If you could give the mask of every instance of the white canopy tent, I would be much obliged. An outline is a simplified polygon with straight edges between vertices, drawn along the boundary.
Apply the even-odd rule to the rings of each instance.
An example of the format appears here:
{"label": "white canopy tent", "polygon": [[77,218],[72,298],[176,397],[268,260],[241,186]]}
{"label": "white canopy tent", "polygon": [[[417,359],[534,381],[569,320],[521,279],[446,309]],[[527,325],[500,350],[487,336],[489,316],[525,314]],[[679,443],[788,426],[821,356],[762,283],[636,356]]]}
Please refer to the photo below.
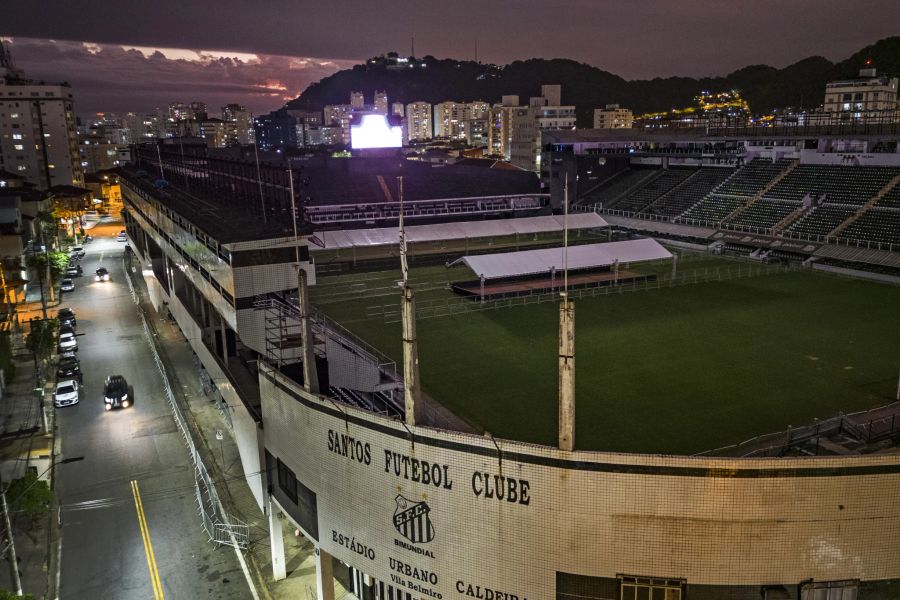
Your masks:
{"label": "white canopy tent", "polygon": [[[467,256],[456,260],[453,264],[463,263],[471,269],[475,274],[488,280],[546,273],[554,269],[560,273],[563,268],[563,247],[557,248],[541,249],[504,253]],[[610,266],[617,262],[621,264],[667,259],[672,259],[672,254],[656,241],[650,238],[606,243],[570,246],[568,250],[568,267],[570,271]]]}
{"label": "white canopy tent", "polygon": [[[564,217],[560,215],[457,222],[405,226],[406,236],[408,244],[449,240],[459,240],[514,235],[530,235],[540,233],[561,232],[564,228]],[[359,229],[317,232],[315,236],[324,242],[324,248],[310,244],[310,251],[316,251],[346,248],[399,244],[399,232],[397,226],[387,228]],[[569,214],[568,219],[569,230],[591,229],[607,227],[608,223],[596,212]]]}

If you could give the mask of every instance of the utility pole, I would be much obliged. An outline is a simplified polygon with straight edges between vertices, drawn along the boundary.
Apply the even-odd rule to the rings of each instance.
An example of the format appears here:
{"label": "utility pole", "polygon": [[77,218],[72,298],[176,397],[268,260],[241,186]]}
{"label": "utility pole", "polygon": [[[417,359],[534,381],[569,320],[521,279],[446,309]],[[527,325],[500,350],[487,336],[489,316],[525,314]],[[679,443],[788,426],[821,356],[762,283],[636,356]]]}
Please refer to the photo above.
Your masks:
{"label": "utility pole", "polygon": [[[0,502],[2,502],[2,507],[5,526],[8,538],[8,559],[10,564],[13,584],[15,589],[15,595],[22,596],[23,594],[15,547],[13,531],[10,523],[8,506],[6,496],[6,489],[0,490]],[[3,483],[0,483],[1,488]]]}
{"label": "utility pole", "polygon": [[300,242],[297,227],[297,213],[295,199],[293,171],[291,167],[287,171],[289,183],[291,202],[296,264],[298,284],[298,307],[300,314],[301,337],[304,384],[307,391],[313,394],[319,394],[319,384],[314,349],[314,342],[310,317],[310,310],[309,306],[307,274],[301,265],[299,249]]}
{"label": "utility pole", "polygon": [[424,415],[422,410],[421,389],[419,378],[419,369],[417,348],[415,300],[412,288],[408,285],[408,270],[407,243],[404,224],[403,191],[403,176],[398,178],[399,201],[400,205],[399,224],[400,248],[402,279],[402,293],[401,306],[402,326],[405,421],[407,425],[411,426],[422,423]]}
{"label": "utility pole", "polygon": [[575,306],[568,296],[568,177],[566,177],[564,191],[564,236],[563,259],[563,283],[559,311],[560,319],[558,352],[559,392],[558,445],[561,450],[570,452],[574,450],[575,440]]}

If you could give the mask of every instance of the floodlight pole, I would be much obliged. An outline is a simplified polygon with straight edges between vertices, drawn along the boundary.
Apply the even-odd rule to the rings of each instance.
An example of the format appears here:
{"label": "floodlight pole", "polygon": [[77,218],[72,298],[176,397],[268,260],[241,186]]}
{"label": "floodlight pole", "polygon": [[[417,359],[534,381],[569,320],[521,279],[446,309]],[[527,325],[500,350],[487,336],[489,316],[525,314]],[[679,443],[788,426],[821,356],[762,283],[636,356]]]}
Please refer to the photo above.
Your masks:
{"label": "floodlight pole", "polygon": [[402,278],[402,292],[401,307],[403,334],[403,343],[405,423],[411,427],[422,421],[422,407],[417,348],[415,300],[412,288],[408,284],[408,274],[407,245],[404,224],[403,189],[403,177],[399,176],[398,181],[400,210],[399,215],[399,229]]}
{"label": "floodlight pole", "polygon": [[560,326],[558,356],[559,382],[559,449],[570,452],[574,450],[575,426],[575,331],[574,327],[575,309],[574,303],[568,297],[568,178],[566,175],[564,190],[564,236],[563,259],[563,286],[560,296]]}
{"label": "floodlight pole", "polygon": [[673,252],[672,254],[673,258],[672,267],[672,277],[673,281],[676,278],[677,274],[677,265],[678,257],[677,253]]}
{"label": "floodlight pole", "polygon": [[300,243],[297,226],[297,216],[292,169],[288,168],[287,173],[289,181],[296,263],[298,286],[298,305],[300,316],[302,353],[304,384],[307,391],[313,394],[319,394],[319,384],[315,359],[313,337],[310,316],[307,274],[301,265],[299,249]]}

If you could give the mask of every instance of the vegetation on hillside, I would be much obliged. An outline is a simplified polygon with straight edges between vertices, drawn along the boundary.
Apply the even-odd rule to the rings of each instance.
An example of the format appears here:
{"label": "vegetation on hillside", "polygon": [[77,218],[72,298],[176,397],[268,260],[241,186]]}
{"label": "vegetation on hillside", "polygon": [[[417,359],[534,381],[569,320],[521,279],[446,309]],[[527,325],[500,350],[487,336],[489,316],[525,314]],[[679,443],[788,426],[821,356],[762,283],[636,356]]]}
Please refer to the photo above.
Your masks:
{"label": "vegetation on hillside", "polygon": [[831,80],[857,76],[860,66],[870,58],[881,73],[900,73],[900,35],[884,39],[859,51],[843,61],[834,63],[822,57],[810,57],[780,69],[764,65],[747,66],[724,76],[700,78],[674,77],[628,81],[612,73],[590,65],[567,59],[528,59],[501,66],[427,56],[417,60],[417,68],[389,70],[385,61],[377,58],[336,73],[309,86],[300,97],[288,103],[289,108],[320,108],[326,104],[348,103],[351,90],[363,91],[370,102],[376,90],[386,90],[390,102],[411,102],[419,100],[435,103],[447,100],[470,101],[479,99],[498,103],[502,95],[518,94],[522,104],[531,96],[539,96],[541,84],[562,84],[562,102],[577,105],[579,126],[591,126],[593,108],[610,103],[618,103],[638,113],[663,111],[691,104],[700,90],[717,91],[739,89],[755,114],[768,112],[777,107],[814,108],[822,104],[825,84]]}

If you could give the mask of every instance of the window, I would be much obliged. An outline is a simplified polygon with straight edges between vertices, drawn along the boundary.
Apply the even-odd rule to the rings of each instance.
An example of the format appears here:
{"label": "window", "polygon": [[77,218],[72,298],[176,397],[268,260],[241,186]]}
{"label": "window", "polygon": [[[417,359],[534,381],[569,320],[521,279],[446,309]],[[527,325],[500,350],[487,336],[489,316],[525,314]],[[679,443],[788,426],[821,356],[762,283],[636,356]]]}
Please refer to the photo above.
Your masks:
{"label": "window", "polygon": [[15,144],[14,146],[15,150],[23,150],[24,148],[22,144]]}
{"label": "window", "polygon": [[18,165],[17,169],[20,171],[24,171],[28,168],[24,165]]}
{"label": "window", "polygon": [[13,139],[19,140],[23,139],[23,135],[18,133],[11,134]]}
{"label": "window", "polygon": [[277,461],[278,482],[280,488],[285,494],[289,498],[296,504],[298,499],[297,490],[297,481],[294,472],[283,463],[280,459],[276,459]]}
{"label": "window", "polygon": [[10,118],[19,118],[20,116],[20,114],[18,113],[11,113],[10,116]]}
{"label": "window", "polygon": [[628,576],[619,576],[619,600],[681,600],[683,596],[684,580],[672,580],[648,577]]}
{"label": "window", "polygon": [[801,584],[800,600],[857,600],[859,585],[859,580],[840,580],[838,581],[812,581]]}

